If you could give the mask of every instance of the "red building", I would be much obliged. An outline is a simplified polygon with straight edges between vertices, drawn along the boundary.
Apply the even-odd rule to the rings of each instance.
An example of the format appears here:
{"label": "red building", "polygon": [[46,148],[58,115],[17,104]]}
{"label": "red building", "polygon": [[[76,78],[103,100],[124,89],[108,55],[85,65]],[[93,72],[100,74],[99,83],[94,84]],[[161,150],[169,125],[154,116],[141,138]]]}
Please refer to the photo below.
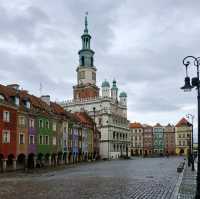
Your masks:
{"label": "red building", "polygon": [[151,155],[153,152],[153,127],[149,125],[144,124],[143,127],[143,143],[144,151],[144,155]]}
{"label": "red building", "polygon": [[17,123],[17,105],[18,99],[16,93],[13,89],[7,88],[4,86],[0,85],[0,169],[3,170],[8,169],[12,169],[16,167],[16,161],[17,145],[16,141],[17,131],[16,127]]}
{"label": "red building", "polygon": [[164,147],[165,151],[164,150],[165,154],[171,155],[175,155],[176,144],[175,143],[175,127],[173,125],[169,124],[165,127],[164,132],[164,137],[165,149]]}

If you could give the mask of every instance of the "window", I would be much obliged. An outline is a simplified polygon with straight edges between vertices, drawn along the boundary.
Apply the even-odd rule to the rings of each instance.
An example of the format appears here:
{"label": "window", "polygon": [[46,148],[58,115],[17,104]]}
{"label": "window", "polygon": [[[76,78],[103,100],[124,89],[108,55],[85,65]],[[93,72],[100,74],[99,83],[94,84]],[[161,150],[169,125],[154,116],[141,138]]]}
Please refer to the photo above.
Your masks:
{"label": "window", "polygon": [[79,71],[79,79],[85,79],[85,71],[81,71],[80,73]]}
{"label": "window", "polygon": [[49,128],[49,121],[47,119],[46,124],[46,128]]}
{"label": "window", "polygon": [[92,80],[94,80],[95,82],[96,78],[96,73],[94,72],[92,72]]}
{"label": "window", "polygon": [[91,57],[91,66],[93,66],[93,57]]}
{"label": "window", "polygon": [[45,138],[45,144],[48,145],[49,143],[49,136],[46,135]]}
{"label": "window", "polygon": [[29,144],[34,144],[34,137],[35,136],[31,135],[29,137]]}
{"label": "window", "polygon": [[4,130],[2,134],[3,135],[2,139],[2,143],[5,144],[9,144],[10,142],[10,131],[6,130]]}
{"label": "window", "polygon": [[64,145],[65,149],[67,146],[67,142],[68,141],[64,140]]}
{"label": "window", "polygon": [[67,128],[65,126],[64,128],[64,132],[66,135],[67,131]]}
{"label": "window", "polygon": [[53,137],[53,145],[56,145],[56,137]]}
{"label": "window", "polygon": [[43,120],[40,119],[39,122],[39,128],[43,128]]}
{"label": "window", "polygon": [[19,105],[19,97],[15,97],[15,103],[18,107]]}
{"label": "window", "polygon": [[25,118],[23,117],[19,117],[19,125],[20,125],[24,126],[25,124]]}
{"label": "window", "polygon": [[4,96],[1,94],[0,95],[0,100],[5,100]]}
{"label": "window", "polygon": [[27,101],[26,104],[26,108],[30,109],[30,105],[31,106],[29,101]]}
{"label": "window", "polygon": [[19,144],[24,144],[25,142],[24,135],[25,134],[21,133],[19,135]]}
{"label": "window", "polygon": [[6,122],[10,122],[10,112],[6,111],[4,111],[3,114],[3,121]]}
{"label": "window", "polygon": [[81,59],[81,64],[83,67],[85,63],[84,62],[84,56],[82,56]]}
{"label": "window", "polygon": [[43,138],[40,134],[39,139],[39,144],[43,144]]}
{"label": "window", "polygon": [[53,122],[53,131],[56,131],[56,122]]}
{"label": "window", "polygon": [[179,141],[179,146],[181,146],[181,141]]}
{"label": "window", "polygon": [[34,128],[34,119],[30,119],[29,122],[29,126],[30,128]]}

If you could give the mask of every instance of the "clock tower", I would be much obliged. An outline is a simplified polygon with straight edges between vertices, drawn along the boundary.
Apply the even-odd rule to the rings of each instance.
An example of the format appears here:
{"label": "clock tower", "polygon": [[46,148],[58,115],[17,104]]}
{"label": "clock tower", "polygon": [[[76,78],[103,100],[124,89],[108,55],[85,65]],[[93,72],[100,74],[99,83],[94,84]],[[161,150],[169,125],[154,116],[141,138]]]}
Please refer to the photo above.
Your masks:
{"label": "clock tower", "polygon": [[77,85],[73,87],[74,99],[81,99],[98,97],[99,95],[99,89],[96,85],[96,73],[97,69],[94,65],[94,53],[95,53],[90,47],[90,43],[91,37],[88,31],[87,13],[86,12],[85,21],[85,27],[84,32],[81,37],[82,41],[82,49],[78,51],[79,59],[79,65],[76,70],[77,74]]}

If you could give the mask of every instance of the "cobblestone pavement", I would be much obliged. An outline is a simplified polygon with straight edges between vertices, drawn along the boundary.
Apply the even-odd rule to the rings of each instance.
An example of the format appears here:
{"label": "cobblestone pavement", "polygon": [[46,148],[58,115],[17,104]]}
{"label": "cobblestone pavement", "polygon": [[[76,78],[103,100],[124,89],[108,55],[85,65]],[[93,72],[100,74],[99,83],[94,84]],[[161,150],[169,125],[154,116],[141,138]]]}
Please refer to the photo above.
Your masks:
{"label": "cobblestone pavement", "polygon": [[82,164],[72,168],[67,168],[62,170],[49,172],[40,174],[18,174],[8,177],[0,176],[0,198],[3,199],[76,199],[127,199],[131,198],[134,199],[167,199],[172,198],[172,194],[178,179],[178,175],[176,169],[182,158],[175,158],[136,158],[132,160],[126,160],[104,161],[94,163]]}
{"label": "cobblestone pavement", "polygon": [[196,186],[197,167],[197,163],[195,163],[195,171],[191,171],[191,167],[188,167],[188,165],[186,165],[186,168],[185,168],[181,184],[179,190],[178,199],[193,199],[195,198]]}

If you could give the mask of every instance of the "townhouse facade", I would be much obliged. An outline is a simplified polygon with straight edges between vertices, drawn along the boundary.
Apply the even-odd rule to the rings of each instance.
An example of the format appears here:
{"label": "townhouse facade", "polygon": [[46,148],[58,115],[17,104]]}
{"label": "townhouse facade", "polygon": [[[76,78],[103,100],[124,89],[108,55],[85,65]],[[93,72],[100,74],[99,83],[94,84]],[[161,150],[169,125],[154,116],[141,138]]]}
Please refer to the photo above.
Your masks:
{"label": "townhouse facade", "polygon": [[192,128],[192,124],[188,122],[189,121],[184,118],[183,118],[176,124],[175,129],[176,135],[175,133],[176,150],[176,154],[179,155],[188,155],[190,151],[191,143]]}
{"label": "townhouse facade", "polygon": [[144,139],[143,141],[144,134],[144,130],[142,124],[135,122],[134,123],[130,123],[129,127],[131,132],[131,155],[143,155],[144,153]]}
{"label": "townhouse facade", "polygon": [[138,122],[130,123],[129,128],[130,128],[131,136],[131,155],[141,155],[145,156],[158,155],[188,155],[191,149],[192,124],[191,124],[184,118],[182,118],[175,126],[171,124],[169,124],[165,126],[163,126],[158,123],[155,125],[153,127],[147,124],[141,124]]}
{"label": "townhouse facade", "polygon": [[158,123],[153,127],[153,131],[154,145],[154,154],[161,155],[165,154],[164,153],[164,130],[163,126],[162,126]]}
{"label": "townhouse facade", "polygon": [[[32,168],[46,166],[55,166],[61,164],[74,163],[80,161],[97,158],[96,153],[97,149],[93,147],[97,147],[100,145],[93,143],[100,140],[98,138],[95,142],[93,138],[97,133],[93,127],[94,121],[85,112],[80,119],[73,114],[66,111],[58,104],[50,101],[50,96],[46,95],[47,96],[38,97],[29,94],[28,91],[21,90],[17,84],[5,86],[0,84],[0,171],[4,171],[28,168]],[[84,130],[84,140],[83,137],[83,128]],[[84,118],[87,122],[83,122]]]}
{"label": "townhouse facade", "polygon": [[143,144],[144,150],[143,148],[144,154],[144,156],[152,155],[153,153],[153,148],[154,150],[153,145],[154,142],[153,137],[153,127],[149,125],[145,124],[143,124]]}
{"label": "townhouse facade", "polygon": [[168,155],[175,155],[176,144],[175,139],[175,127],[173,125],[169,124],[168,125],[164,127],[164,153]]}

